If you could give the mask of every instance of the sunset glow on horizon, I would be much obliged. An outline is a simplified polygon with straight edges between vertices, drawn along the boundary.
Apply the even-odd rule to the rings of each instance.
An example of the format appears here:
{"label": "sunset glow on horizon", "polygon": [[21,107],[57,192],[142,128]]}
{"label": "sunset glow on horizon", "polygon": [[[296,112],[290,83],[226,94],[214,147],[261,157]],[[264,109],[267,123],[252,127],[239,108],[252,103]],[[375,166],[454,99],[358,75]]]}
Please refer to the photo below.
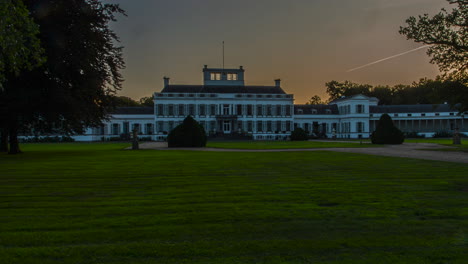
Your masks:
{"label": "sunset glow on horizon", "polygon": [[406,18],[426,13],[435,14],[442,8],[451,8],[445,0],[355,0],[351,1],[331,0],[308,1],[304,0],[283,1],[279,0],[240,0],[236,1],[216,0],[195,1],[189,0],[164,1],[160,0],[116,0],[127,13],[128,17],[119,17],[112,27],[121,38],[127,68],[123,72],[125,80],[122,91],[118,94],[138,99],[163,89],[163,76],[169,76],[173,84],[202,84],[202,66],[222,67],[222,42],[225,41],[225,68],[244,66],[247,85],[273,85],[275,79],[282,78],[282,88],[288,93],[294,94],[296,103],[303,103],[316,94],[326,99],[325,83],[334,80],[383,85],[409,84],[422,78],[434,78],[439,72],[436,66],[431,64],[422,44],[414,43],[398,33],[399,27],[405,25]]}

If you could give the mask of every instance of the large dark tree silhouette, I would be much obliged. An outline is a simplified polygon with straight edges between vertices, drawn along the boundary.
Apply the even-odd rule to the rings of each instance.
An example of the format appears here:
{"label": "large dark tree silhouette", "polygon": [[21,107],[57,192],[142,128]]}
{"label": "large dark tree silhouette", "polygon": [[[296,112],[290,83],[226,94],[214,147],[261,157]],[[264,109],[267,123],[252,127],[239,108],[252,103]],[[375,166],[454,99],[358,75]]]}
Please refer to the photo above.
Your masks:
{"label": "large dark tree silhouette", "polygon": [[[407,26],[401,27],[399,32],[415,42],[427,44],[431,46],[428,50],[428,54],[431,58],[431,63],[437,64],[440,70],[445,73],[445,77],[450,80],[455,80],[465,85],[468,83],[468,0],[446,0],[451,4],[455,6],[450,12],[444,9],[433,17],[426,14],[415,17],[411,17],[406,20]],[[464,89],[458,95],[458,99],[461,104],[460,112],[468,111],[468,101],[466,101],[468,90]]]}
{"label": "large dark tree silhouette", "polygon": [[113,103],[112,96],[120,89],[123,79],[119,71],[124,68],[124,62],[122,58],[122,47],[116,46],[119,41],[118,37],[109,27],[109,23],[116,20],[115,14],[124,14],[123,10],[116,4],[104,4],[97,0],[69,0],[65,1],[43,0],[24,0],[34,20],[40,27],[39,38],[47,60],[43,65],[31,71],[24,71],[19,76],[9,77],[5,83],[5,95],[4,100],[8,109],[6,118],[10,134],[10,153],[16,153],[20,152],[17,140],[18,131],[23,130],[41,132],[47,131],[65,133],[82,133],[85,127],[96,127],[101,125]]}

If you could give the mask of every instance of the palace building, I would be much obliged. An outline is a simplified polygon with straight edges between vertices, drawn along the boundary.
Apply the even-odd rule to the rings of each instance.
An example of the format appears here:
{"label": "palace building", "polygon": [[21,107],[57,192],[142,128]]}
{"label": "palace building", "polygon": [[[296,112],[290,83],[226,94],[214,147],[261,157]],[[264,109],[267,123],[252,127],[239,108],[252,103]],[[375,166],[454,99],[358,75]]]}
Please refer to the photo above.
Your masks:
{"label": "palace building", "polygon": [[468,134],[463,116],[446,104],[440,105],[378,105],[379,100],[362,95],[357,95],[336,100],[326,105],[294,105],[294,94],[288,94],[281,86],[281,80],[277,79],[272,86],[251,86],[245,84],[245,71],[243,67],[232,69],[209,68],[205,65],[203,69],[203,85],[183,85],[171,84],[169,78],[164,77],[164,86],[160,92],[154,93],[154,107],[123,107],[116,110],[101,128],[89,128],[84,135],[74,136],[75,140],[84,141],[94,141],[117,137],[136,129],[140,136],[154,140],[165,140],[168,133],[190,115],[204,127],[208,135],[215,137],[233,138],[245,136],[257,140],[286,140],[296,127],[300,127],[312,134],[330,138],[367,138],[375,129],[380,116],[385,113],[389,114],[401,131],[422,134],[428,137],[439,131],[452,132],[458,127],[462,133]]}

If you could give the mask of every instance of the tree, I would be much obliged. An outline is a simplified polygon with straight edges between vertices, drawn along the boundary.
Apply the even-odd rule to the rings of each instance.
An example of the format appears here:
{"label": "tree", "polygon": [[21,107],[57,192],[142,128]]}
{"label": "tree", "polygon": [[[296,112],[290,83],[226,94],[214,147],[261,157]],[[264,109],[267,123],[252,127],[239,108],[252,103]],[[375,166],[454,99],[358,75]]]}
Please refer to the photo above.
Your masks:
{"label": "tree", "polygon": [[[416,42],[431,45],[427,53],[431,58],[431,63],[437,64],[440,70],[445,73],[446,80],[455,80],[467,84],[468,66],[468,0],[447,0],[450,4],[457,5],[450,12],[444,9],[431,18],[428,14],[420,15],[417,17],[411,17],[406,20],[407,27],[400,27],[399,33]],[[461,104],[460,111],[468,111],[468,101],[463,101],[467,96],[468,90],[462,90],[458,95],[458,99]]]}
{"label": "tree", "polygon": [[320,97],[321,96],[315,95],[307,102],[306,101],[306,105],[316,105],[325,104]]}
{"label": "tree", "polygon": [[404,140],[404,135],[393,123],[391,117],[387,114],[383,114],[380,118],[376,129],[371,136],[371,140],[373,144],[402,144]]}
{"label": "tree", "polygon": [[290,141],[304,141],[308,140],[308,136],[307,132],[303,129],[298,127],[299,128],[295,128],[294,131],[292,131],[290,139],[292,140]]}
{"label": "tree", "polygon": [[10,135],[10,153],[16,153],[20,152],[17,140],[17,133],[22,129],[29,131],[33,129],[39,132],[46,131],[70,134],[75,133],[82,133],[85,127],[99,127],[107,116],[112,107],[112,97],[121,87],[122,77],[119,71],[125,67],[122,57],[122,48],[115,45],[119,40],[117,36],[109,27],[109,23],[116,20],[115,14],[124,14],[117,4],[104,4],[97,0],[69,0],[65,1],[43,0],[24,0],[34,20],[40,27],[39,38],[47,60],[44,64],[37,68],[7,79],[4,85],[8,124]]}
{"label": "tree", "polygon": [[44,62],[43,51],[40,45],[40,42],[37,36],[39,32],[38,26],[29,15],[29,11],[21,0],[3,0],[0,4],[0,89],[5,79],[5,74],[12,74],[16,75],[25,70],[30,70],[38,66]]}
{"label": "tree", "polygon": [[136,101],[129,97],[123,96],[113,96],[112,98],[114,106],[117,107],[134,107],[141,106],[139,102]]}
{"label": "tree", "polygon": [[34,23],[33,19],[29,15],[29,11],[21,0],[3,0],[0,4],[0,152],[8,152],[8,129],[6,125],[7,120],[5,118],[7,111],[5,104],[5,90],[3,86],[6,79],[7,75],[16,76],[22,71],[26,70],[30,70],[38,66],[44,62],[43,52],[38,37],[39,29],[38,25]]}
{"label": "tree", "polygon": [[144,97],[139,100],[140,105],[148,107],[153,107],[154,105],[154,96],[149,96],[151,97]]}
{"label": "tree", "polygon": [[207,140],[206,133],[203,127],[195,120],[191,116],[187,116],[184,120],[183,123],[179,125],[170,132],[167,139],[168,141],[168,147],[205,147]]}

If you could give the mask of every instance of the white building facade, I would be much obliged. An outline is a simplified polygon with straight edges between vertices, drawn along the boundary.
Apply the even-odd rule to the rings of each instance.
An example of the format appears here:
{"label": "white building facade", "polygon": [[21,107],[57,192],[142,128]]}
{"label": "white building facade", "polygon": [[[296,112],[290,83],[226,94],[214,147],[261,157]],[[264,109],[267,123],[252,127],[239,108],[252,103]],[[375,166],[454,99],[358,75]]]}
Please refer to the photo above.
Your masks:
{"label": "white building facade", "polygon": [[375,129],[380,116],[385,113],[391,116],[396,126],[405,132],[419,133],[429,137],[440,131],[453,132],[456,127],[463,133],[468,134],[465,124],[464,115],[460,115],[448,105],[402,105],[378,106],[378,98],[372,98],[362,95],[357,95],[336,100],[326,105],[294,105],[294,94],[288,94],[282,89],[280,80],[275,80],[274,86],[250,86],[245,84],[243,67],[232,69],[209,68],[205,65],[203,69],[203,85],[175,85],[170,83],[170,79],[165,77],[163,90],[154,94],[154,107],[125,107],[117,109],[101,128],[90,128],[84,135],[74,136],[77,141],[91,141],[106,140],[128,134],[135,128],[142,138],[160,141],[165,140],[169,132],[182,122],[189,114],[202,125],[209,136],[225,138],[250,138],[256,140],[286,140],[297,126],[318,137],[337,138],[368,138]]}

